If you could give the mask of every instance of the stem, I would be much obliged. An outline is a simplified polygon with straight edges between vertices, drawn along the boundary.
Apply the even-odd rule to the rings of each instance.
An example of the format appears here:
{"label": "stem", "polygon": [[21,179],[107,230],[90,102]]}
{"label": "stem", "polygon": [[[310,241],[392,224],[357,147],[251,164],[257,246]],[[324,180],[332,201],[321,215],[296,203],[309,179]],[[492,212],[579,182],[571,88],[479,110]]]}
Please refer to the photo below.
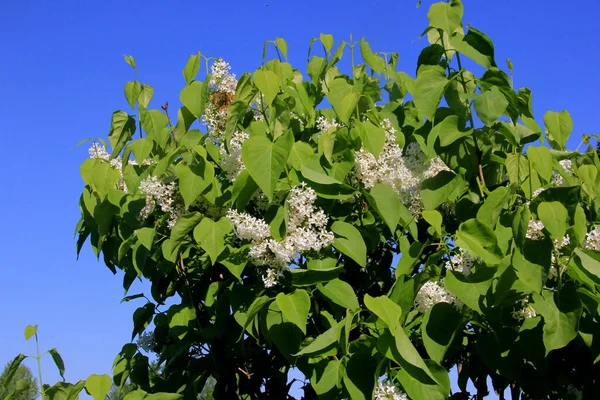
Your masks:
{"label": "stem", "polygon": [[201,331],[202,328],[202,324],[200,318],[200,309],[196,303],[193,298],[193,295],[191,290],[191,286],[189,282],[184,264],[183,259],[182,253],[180,253],[180,261],[181,273],[184,279],[184,282],[188,292],[190,301],[194,308],[196,312],[196,319],[198,326],[198,327]]}
{"label": "stem", "polygon": [[[484,188],[486,188],[485,180],[481,163],[482,154],[475,136],[475,130],[473,117],[471,109],[471,105],[467,99],[468,107],[468,112],[470,125],[473,130],[472,136],[474,141],[477,156],[478,160],[479,174],[479,178]],[[459,52],[457,50],[456,55],[459,70],[461,75],[461,83],[466,94],[467,90],[466,83],[464,77],[464,70],[463,70]]]}
{"label": "stem", "polygon": [[38,371],[39,380],[40,392],[43,400],[45,397],[45,391],[43,387],[42,371],[41,366],[41,357],[39,347],[39,342],[37,333],[36,331],[35,336],[37,352],[37,356],[35,357],[37,361]]}

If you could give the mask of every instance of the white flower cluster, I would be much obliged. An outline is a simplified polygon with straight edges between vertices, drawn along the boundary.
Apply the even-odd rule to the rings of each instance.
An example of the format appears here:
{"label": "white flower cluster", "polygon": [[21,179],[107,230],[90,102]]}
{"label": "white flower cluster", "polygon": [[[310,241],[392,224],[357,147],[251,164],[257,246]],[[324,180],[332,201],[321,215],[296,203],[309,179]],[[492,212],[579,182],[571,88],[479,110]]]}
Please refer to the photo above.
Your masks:
{"label": "white flower cluster", "polygon": [[540,221],[531,219],[528,224],[528,228],[526,234],[527,239],[538,240],[543,239],[544,235],[543,231],[544,227],[543,223]]}
{"label": "white flower cluster", "polygon": [[449,261],[446,261],[445,266],[447,269],[462,273],[463,275],[467,276],[471,274],[471,271],[476,261],[468,252],[462,252],[454,255],[450,257]]}
{"label": "white flower cluster", "polygon": [[527,298],[520,300],[519,308],[511,312],[513,318],[519,321],[537,316],[537,313],[529,303],[529,300]]}
{"label": "white flower cluster", "polygon": [[174,226],[178,218],[184,211],[183,206],[177,197],[177,185],[174,181],[168,184],[163,183],[157,176],[148,176],[139,184],[139,190],[145,195],[146,201],[145,207],[140,212],[139,219],[144,220],[155,210],[157,206],[160,207],[161,211],[168,215],[167,224],[170,229]]}
{"label": "white flower cluster", "polygon": [[319,137],[324,133],[328,132],[331,129],[336,129],[342,127],[343,125],[334,120],[330,121],[326,118],[324,116],[320,116],[316,121],[317,129],[318,127],[319,132],[316,137]]}
{"label": "white flower cluster", "polygon": [[236,75],[230,72],[231,66],[226,62],[219,59],[212,64],[211,69],[210,92],[208,96],[209,100],[202,119],[208,129],[209,136],[218,143],[222,142],[225,130],[227,118],[227,108],[233,100],[237,83]]}
{"label": "white flower cluster", "polygon": [[276,285],[279,277],[281,276],[281,272],[273,268],[268,268],[266,271],[266,275],[262,276],[263,283],[266,288],[268,288],[272,287]]}
{"label": "white flower cluster", "polygon": [[413,214],[418,214],[421,209],[421,202],[419,190],[422,179],[431,177],[443,170],[449,170],[442,160],[437,157],[427,163],[426,158],[417,143],[412,143],[407,146],[404,156],[403,151],[396,143],[396,130],[388,119],[384,119],[381,123],[381,127],[385,130],[386,136],[384,147],[377,159],[362,147],[355,155],[355,166],[356,176],[368,190],[378,183],[388,184],[397,192],[402,203],[406,205]]}
{"label": "white flower cluster", "polygon": [[385,384],[380,382],[376,388],[374,400],[409,400],[406,394],[402,393],[396,386],[389,384]]}
{"label": "white flower cluster", "polygon": [[286,268],[297,255],[311,250],[318,251],[332,244],[334,237],[333,233],[326,229],[328,218],[322,209],[315,207],[314,203],[317,197],[313,189],[303,185],[292,188],[287,199],[288,207],[287,235],[280,242],[271,237],[269,225],[263,220],[252,216],[244,212],[240,213],[234,210],[230,210],[227,215],[234,226],[235,232],[239,239],[252,241],[249,254],[255,264],[269,266],[272,270],[267,270],[267,274],[263,279],[266,285],[273,285],[282,269]]}
{"label": "white flower cluster", "polygon": [[227,176],[230,181],[234,181],[245,168],[242,158],[242,144],[250,137],[247,133],[240,131],[235,131],[229,143],[229,151],[226,150],[224,142],[220,145],[221,165]]}
{"label": "white flower cluster", "polygon": [[[559,163],[564,170],[569,174],[571,175],[573,174],[572,165],[572,161],[569,159],[566,159],[559,161]],[[561,186],[565,184],[564,178],[559,174],[555,171],[553,171],[552,185],[557,186]]]}
{"label": "white flower cluster", "polygon": [[459,310],[464,304],[458,298],[447,290],[437,282],[432,281],[428,281],[420,289],[415,298],[415,307],[419,312],[424,313],[434,305],[442,302],[450,304]]}
{"label": "white flower cluster", "polygon": [[585,249],[592,250],[600,250],[600,231],[598,227],[594,227],[594,229],[586,234],[586,237],[584,241],[583,246]]}
{"label": "white flower cluster", "polygon": [[249,240],[253,242],[259,242],[264,240],[270,236],[270,227],[264,220],[252,216],[244,212],[240,213],[236,210],[230,209],[227,213],[227,218],[231,221],[234,226],[236,236],[243,240]]}

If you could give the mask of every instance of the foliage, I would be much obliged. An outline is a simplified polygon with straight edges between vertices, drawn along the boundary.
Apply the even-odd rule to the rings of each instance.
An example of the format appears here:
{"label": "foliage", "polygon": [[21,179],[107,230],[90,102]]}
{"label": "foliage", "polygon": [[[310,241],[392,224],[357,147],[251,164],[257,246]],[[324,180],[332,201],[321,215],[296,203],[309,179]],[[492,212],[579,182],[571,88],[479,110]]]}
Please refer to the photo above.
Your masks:
{"label": "foliage", "polygon": [[[366,41],[335,44],[332,35],[322,34],[311,42],[306,76],[286,62],[288,49],[283,38],[272,41],[278,56],[236,80],[223,60],[205,58],[207,78],[198,80],[202,54],[192,55],[185,66],[180,110],[170,116],[168,103],[152,109],[153,88],[136,80],[125,84],[125,97],[135,116],[121,110],[113,112],[109,134],[110,154],[103,140],[95,141],[80,169],[85,185],[80,201],[77,252],[87,242],[113,273],[121,269],[126,292],[137,278],[151,282],[151,297],[134,312],[132,340],[153,323],[155,344],[164,367],[160,375],[152,375],[148,358],[135,343],[126,344],[114,362],[114,384],[120,386],[129,380],[140,388],[126,398],[153,398],[158,393],[173,393],[194,400],[212,375],[216,380],[214,395],[217,399],[289,398],[288,372],[295,366],[306,376],[305,398],[381,398],[444,399],[450,397],[449,369],[457,366],[459,392],[451,397],[466,399],[469,380],[476,386],[476,398],[510,387],[514,398],[592,398],[598,389],[600,268],[598,156],[593,149],[582,153],[565,148],[574,125],[567,111],[545,113],[543,130],[533,116],[531,90],[513,87],[511,76],[496,64],[493,42],[479,29],[463,26],[461,1],[432,4],[428,13],[429,25],[423,34],[429,41],[417,60],[416,78],[397,70],[398,53],[374,53]],[[351,64],[347,75],[339,60],[349,51]],[[146,298],[137,293],[123,299],[129,301]],[[317,41],[323,46],[323,55],[315,55]],[[133,57],[126,56],[127,62],[137,71]]]}
{"label": "foliage", "polygon": [[[28,325],[24,332],[25,340],[35,338],[37,352],[35,356],[27,356],[23,354],[19,354],[10,362],[6,366],[0,378],[0,392],[2,400],[13,400],[17,399],[32,400],[41,395],[42,400],[51,400],[78,399],[80,392],[84,389],[95,400],[105,400],[111,388],[111,380],[109,375],[91,375],[85,380],[80,380],[74,384],[65,382],[65,364],[56,347],[40,354],[37,325]],[[51,386],[43,383],[42,377],[41,358],[47,354],[51,357],[60,374],[62,381]],[[38,370],[39,388],[29,369],[21,363],[28,358],[36,359]]]}
{"label": "foliage", "polygon": [[20,365],[15,371],[10,384],[6,385],[6,389],[4,389],[7,376],[11,370],[11,361],[5,365],[5,366],[0,377],[0,399],[4,400],[9,398],[15,400],[34,400],[38,394],[38,390],[37,381],[29,368],[25,365]]}

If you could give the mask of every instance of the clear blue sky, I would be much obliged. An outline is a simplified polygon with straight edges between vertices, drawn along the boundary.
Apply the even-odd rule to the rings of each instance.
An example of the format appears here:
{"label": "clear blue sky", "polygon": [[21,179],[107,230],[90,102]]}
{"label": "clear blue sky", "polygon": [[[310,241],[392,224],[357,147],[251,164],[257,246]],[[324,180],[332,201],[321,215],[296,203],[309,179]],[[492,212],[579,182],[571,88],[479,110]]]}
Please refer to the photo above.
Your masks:
{"label": "clear blue sky", "polygon": [[[96,261],[87,245],[80,260],[76,260],[73,230],[79,216],[78,199],[82,186],[78,167],[87,155],[87,146],[72,149],[81,138],[107,136],[112,111],[127,108],[122,85],[134,75],[122,58],[123,52],[136,58],[141,81],[155,86],[155,97],[150,106],[157,107],[167,100],[175,106],[184,82],[181,71],[189,55],[197,51],[228,60],[237,74],[254,69],[260,64],[263,42],[280,36],[287,40],[292,64],[304,70],[309,41],[321,32],[332,33],[337,40],[366,36],[375,51],[399,51],[401,68],[414,76],[417,54],[426,44],[425,39],[416,40],[427,25],[428,0],[415,9],[416,0],[376,1],[286,1],[282,0],[210,1],[162,1],[8,0],[0,2],[0,114],[6,183],[0,193],[3,227],[0,233],[0,292],[5,301],[0,338],[0,363],[6,362],[19,352],[33,353],[35,345],[23,341],[24,325],[39,324],[42,348],[57,347],[65,360],[69,382],[86,377],[91,373],[107,373],[121,346],[130,339],[132,311],[141,303],[118,304],[123,294],[120,278]],[[515,87],[528,86],[533,90],[534,109],[539,123],[545,111],[568,109],[575,120],[575,138],[568,143],[575,148],[582,133],[599,133],[596,117],[600,98],[600,83],[597,23],[600,7],[596,1],[584,0],[568,3],[556,0],[465,0],[465,22],[485,32],[494,40],[499,65],[509,56],[515,67]],[[47,358],[44,370],[45,381],[55,382],[59,376]]]}

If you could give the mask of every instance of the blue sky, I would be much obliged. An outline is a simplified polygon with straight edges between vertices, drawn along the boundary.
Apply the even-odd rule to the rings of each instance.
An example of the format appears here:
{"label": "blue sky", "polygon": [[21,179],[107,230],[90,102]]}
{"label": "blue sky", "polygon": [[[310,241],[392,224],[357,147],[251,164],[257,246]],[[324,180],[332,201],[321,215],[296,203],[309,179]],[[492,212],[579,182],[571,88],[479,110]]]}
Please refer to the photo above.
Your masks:
{"label": "blue sky", "polygon": [[[119,303],[123,293],[120,276],[116,277],[94,258],[87,245],[77,262],[73,232],[79,213],[77,202],[82,186],[78,167],[87,155],[87,146],[72,149],[82,138],[107,136],[111,113],[117,109],[129,110],[123,94],[123,83],[134,78],[132,70],[123,62],[122,53],[135,56],[141,82],[153,85],[156,93],[151,106],[158,107],[167,100],[175,106],[184,83],[181,71],[189,55],[197,51],[229,61],[238,75],[260,65],[263,41],[280,37],[287,39],[292,64],[304,71],[309,40],[322,32],[334,34],[336,41],[365,36],[375,51],[398,51],[401,69],[414,76],[417,56],[427,41],[416,39],[427,25],[428,0],[417,10],[415,0],[389,1],[313,1],[292,2],[283,0],[237,1],[146,1],[25,0],[0,2],[0,114],[6,183],[0,194],[4,228],[0,232],[0,292],[5,300],[0,348],[0,363],[6,362],[19,352],[34,353],[35,344],[23,342],[23,327],[38,323],[42,349],[57,347],[66,362],[68,381],[75,381],[94,373],[108,373],[115,356],[132,333],[131,313],[142,303]],[[600,84],[597,21],[600,5],[592,0],[567,3],[556,0],[465,0],[465,22],[487,33],[494,41],[499,65],[509,56],[515,66],[515,86],[532,88],[535,117],[541,124],[544,111],[568,109],[575,122],[570,147],[575,148],[583,133],[599,133],[596,117],[600,96]],[[44,381],[54,382],[59,378],[49,357],[44,365]],[[342,62],[350,63],[347,54]]]}

